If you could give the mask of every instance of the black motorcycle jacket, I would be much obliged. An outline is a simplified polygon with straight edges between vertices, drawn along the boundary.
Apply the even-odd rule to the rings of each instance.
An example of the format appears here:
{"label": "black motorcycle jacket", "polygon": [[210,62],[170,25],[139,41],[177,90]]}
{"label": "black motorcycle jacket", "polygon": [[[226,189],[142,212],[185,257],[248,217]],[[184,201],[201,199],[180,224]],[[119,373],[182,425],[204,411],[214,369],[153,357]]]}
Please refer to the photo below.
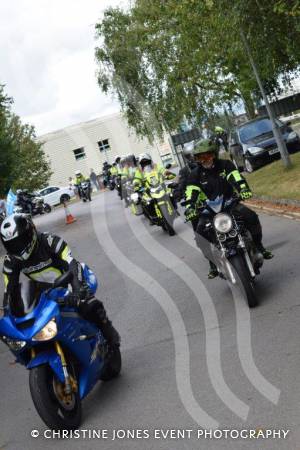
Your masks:
{"label": "black motorcycle jacket", "polygon": [[44,285],[48,283],[49,287],[58,277],[67,271],[73,271],[72,289],[77,292],[81,286],[81,273],[80,264],[72,257],[71,252],[66,242],[58,236],[46,233],[41,233],[37,232],[37,244],[31,256],[26,260],[21,260],[9,255],[5,256],[3,267],[5,289],[3,305],[8,305],[12,300],[16,305],[20,296],[19,287],[19,278],[22,273],[38,284]]}
{"label": "black motorcycle jacket", "polygon": [[215,163],[213,168],[207,169],[200,165],[193,169],[188,177],[186,190],[185,194],[190,206],[194,206],[198,203],[208,199],[212,200],[219,196],[223,195],[227,199],[231,197],[235,191],[239,192],[244,189],[250,189],[245,179],[236,168],[232,162],[228,160],[217,160]]}

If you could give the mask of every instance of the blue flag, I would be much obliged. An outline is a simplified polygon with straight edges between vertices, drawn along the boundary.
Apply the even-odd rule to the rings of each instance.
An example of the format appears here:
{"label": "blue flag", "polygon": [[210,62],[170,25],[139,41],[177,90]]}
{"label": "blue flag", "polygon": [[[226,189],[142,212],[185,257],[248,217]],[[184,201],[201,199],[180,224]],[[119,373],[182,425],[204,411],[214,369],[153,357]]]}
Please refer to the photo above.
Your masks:
{"label": "blue flag", "polygon": [[13,193],[12,189],[10,189],[7,195],[6,204],[7,215],[9,215],[13,214],[14,206],[15,202],[17,198],[16,194]]}

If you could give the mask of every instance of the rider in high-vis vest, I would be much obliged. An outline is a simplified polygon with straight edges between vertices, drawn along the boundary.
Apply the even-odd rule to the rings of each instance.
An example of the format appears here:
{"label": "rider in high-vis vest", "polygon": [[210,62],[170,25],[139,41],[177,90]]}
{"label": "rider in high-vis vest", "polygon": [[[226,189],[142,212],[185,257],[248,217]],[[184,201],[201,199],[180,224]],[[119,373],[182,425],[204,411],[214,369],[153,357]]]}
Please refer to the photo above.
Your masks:
{"label": "rider in high-vis vest", "polygon": [[139,156],[139,162],[141,169],[140,173],[137,171],[135,175],[134,182],[135,190],[142,192],[142,203],[148,207],[144,207],[144,213],[146,217],[150,220],[150,224],[153,224],[151,217],[155,216],[155,211],[152,204],[150,203],[151,199],[149,193],[152,183],[152,179],[156,179],[160,183],[167,179],[171,179],[175,178],[175,175],[170,173],[170,172],[160,165],[154,163],[150,154],[144,153]]}

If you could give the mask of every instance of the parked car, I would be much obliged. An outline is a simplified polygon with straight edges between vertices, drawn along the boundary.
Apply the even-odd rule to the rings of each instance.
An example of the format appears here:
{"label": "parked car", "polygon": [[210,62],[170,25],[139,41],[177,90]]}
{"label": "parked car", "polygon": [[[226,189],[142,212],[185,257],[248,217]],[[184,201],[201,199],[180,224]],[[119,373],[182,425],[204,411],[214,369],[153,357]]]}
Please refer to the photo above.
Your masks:
{"label": "parked car", "polygon": [[64,202],[64,201],[68,201],[73,197],[75,196],[74,191],[71,187],[67,187],[49,186],[39,191],[39,195],[44,199],[45,203],[49,204],[50,206],[54,206]]}
{"label": "parked car", "polygon": [[[269,163],[280,157],[280,153],[275,140],[273,133],[270,119],[266,115],[238,125],[235,130],[230,133],[229,142],[229,148],[230,158],[239,169],[251,172],[261,166]],[[300,139],[297,133],[290,127],[290,122],[284,123],[280,120],[276,119],[289,153],[292,153],[300,150]]]}

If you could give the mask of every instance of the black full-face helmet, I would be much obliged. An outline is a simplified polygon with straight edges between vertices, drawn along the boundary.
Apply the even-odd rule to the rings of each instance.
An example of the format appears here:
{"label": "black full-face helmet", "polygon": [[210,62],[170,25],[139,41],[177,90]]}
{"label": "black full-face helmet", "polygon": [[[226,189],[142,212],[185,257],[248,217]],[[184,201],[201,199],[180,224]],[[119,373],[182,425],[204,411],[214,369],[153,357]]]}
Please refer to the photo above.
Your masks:
{"label": "black full-face helmet", "polygon": [[13,214],[5,219],[2,223],[0,231],[0,235],[2,243],[8,254],[22,260],[27,260],[33,252],[37,244],[37,231],[30,217],[24,214]]}

